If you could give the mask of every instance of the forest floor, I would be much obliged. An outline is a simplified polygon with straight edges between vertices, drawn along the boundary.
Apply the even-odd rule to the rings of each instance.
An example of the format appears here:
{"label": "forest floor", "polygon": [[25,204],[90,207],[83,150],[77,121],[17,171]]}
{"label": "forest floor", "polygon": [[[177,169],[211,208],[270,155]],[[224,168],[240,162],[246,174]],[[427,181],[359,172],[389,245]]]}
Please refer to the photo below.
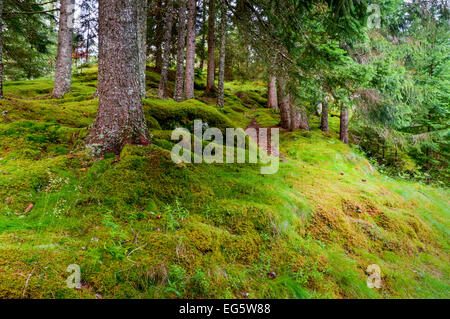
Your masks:
{"label": "forest floor", "polygon": [[[0,139],[0,298],[353,298],[450,298],[449,238],[450,191],[413,182],[390,178],[379,173],[357,148],[342,144],[338,139],[338,121],[331,119],[329,137],[319,131],[319,118],[311,118],[312,131],[281,132],[280,153],[285,157],[276,175],[260,175],[260,164],[195,164],[175,165],[170,158],[172,129],[181,126],[191,129],[193,120],[201,119],[212,127],[273,127],[279,124],[279,115],[266,107],[266,90],[263,83],[226,83],[225,108],[218,110],[206,97],[202,97],[203,80],[196,80],[197,99],[180,103],[155,99],[159,75],[148,69],[148,98],[144,100],[144,108],[153,143],[146,147],[126,146],[119,156],[108,154],[99,160],[89,157],[82,142],[96,115],[98,99],[90,99],[96,88],[96,69],[88,69],[74,76],[73,91],[60,101],[48,98],[53,82],[47,79],[5,83],[6,99],[1,102]],[[382,285],[379,290],[367,287],[367,267],[373,264],[380,266]],[[67,288],[66,281],[70,264],[80,265],[82,289]]]}

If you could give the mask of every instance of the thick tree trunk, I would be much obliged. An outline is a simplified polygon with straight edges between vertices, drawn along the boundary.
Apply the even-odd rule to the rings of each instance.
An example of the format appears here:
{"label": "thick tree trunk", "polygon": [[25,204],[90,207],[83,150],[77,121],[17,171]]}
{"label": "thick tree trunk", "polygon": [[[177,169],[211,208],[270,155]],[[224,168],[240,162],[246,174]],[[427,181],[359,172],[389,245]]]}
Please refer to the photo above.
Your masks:
{"label": "thick tree trunk", "polygon": [[74,8],[74,0],[61,0],[60,9],[58,43],[54,87],[52,97],[58,98],[62,98],[65,94],[71,90],[71,76],[72,54]]}
{"label": "thick tree trunk", "polygon": [[218,91],[218,95],[217,106],[219,107],[224,107],[224,89],[225,71],[226,49],[226,24],[227,26],[226,17],[226,12],[225,1],[222,1],[221,12],[221,19],[220,42],[220,46],[219,69]]}
{"label": "thick tree trunk", "polygon": [[207,81],[206,92],[208,93],[212,92],[216,92],[215,81],[215,22],[216,18],[215,7],[215,0],[209,0],[209,11],[208,34],[208,56],[207,77]]}
{"label": "thick tree trunk", "polygon": [[287,92],[286,87],[286,80],[283,78],[279,78],[278,83],[278,90],[280,101],[280,113],[281,121],[280,126],[285,129],[290,129],[291,125],[290,121],[291,117],[290,115],[291,111],[290,112],[291,102],[291,97],[289,93]]}
{"label": "thick tree trunk", "polygon": [[178,33],[177,56],[177,63],[175,83],[174,100],[178,102],[183,101],[183,94],[184,72],[185,49],[186,31],[186,0],[179,0],[178,15]]}
{"label": "thick tree trunk", "polygon": [[329,133],[328,116],[328,101],[325,99],[322,104],[321,121],[321,127],[320,127],[322,131],[328,134]]}
{"label": "thick tree trunk", "polygon": [[173,0],[167,0],[166,9],[165,22],[166,22],[163,39],[161,47],[162,53],[162,60],[160,81],[159,88],[158,97],[161,99],[166,99],[167,95],[166,92],[168,77],[168,73],[170,53],[171,35],[172,35],[173,19],[174,14],[173,5]]}
{"label": "thick tree trunk", "polygon": [[269,76],[268,87],[268,107],[274,109],[274,110],[278,110],[278,101],[277,94],[276,81],[277,83],[276,77],[272,77],[274,76],[270,77]]}
{"label": "thick tree trunk", "polygon": [[340,119],[340,139],[343,143],[348,144],[348,136],[349,118],[349,114],[348,107],[344,105],[341,106]]}
{"label": "thick tree trunk", "polygon": [[290,114],[290,130],[293,131],[298,129],[307,130],[309,131],[310,129],[309,123],[306,110],[304,106],[298,106],[296,101],[293,99],[291,99]]}
{"label": "thick tree trunk", "polygon": [[3,99],[3,40],[2,36],[3,24],[3,0],[0,0],[0,99]]}
{"label": "thick tree trunk", "polygon": [[138,0],[137,6],[138,22],[138,51],[139,61],[138,65],[139,69],[140,92],[142,98],[146,98],[146,76],[147,38],[147,16],[148,0]]}
{"label": "thick tree trunk", "polygon": [[98,156],[108,153],[119,153],[125,144],[132,144],[147,145],[149,141],[149,136],[144,116],[140,91],[139,70],[138,64],[139,60],[138,51],[138,27],[137,4],[138,0],[99,0],[99,50],[98,83],[99,107],[97,116],[87,140],[87,146],[93,156]]}
{"label": "thick tree trunk", "polygon": [[196,0],[188,0],[188,12],[187,33],[186,56],[186,61],[185,84],[185,99],[194,99],[194,87],[195,65],[196,35],[196,27],[195,29],[196,21]]}

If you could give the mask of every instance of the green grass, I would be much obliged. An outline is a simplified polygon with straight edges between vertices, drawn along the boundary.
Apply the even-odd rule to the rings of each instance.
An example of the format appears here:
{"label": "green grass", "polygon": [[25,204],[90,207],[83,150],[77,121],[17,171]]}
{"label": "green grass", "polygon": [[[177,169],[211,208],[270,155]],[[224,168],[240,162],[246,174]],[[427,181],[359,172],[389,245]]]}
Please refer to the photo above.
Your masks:
{"label": "green grass", "polygon": [[[74,77],[74,90],[62,100],[49,99],[53,82],[46,80],[5,83],[6,99],[0,103],[11,122],[0,122],[0,298],[95,298],[95,293],[107,298],[449,298],[449,191],[395,179],[379,174],[358,151],[339,142],[337,138],[338,122],[333,118],[330,123],[331,137],[314,128],[312,132],[281,133],[281,153],[287,158],[276,175],[260,175],[259,164],[215,165],[198,164],[175,165],[170,158],[170,130],[180,125],[189,127],[197,117],[217,127],[246,127],[254,117],[262,126],[276,126],[280,120],[278,114],[264,108],[265,87],[257,83],[226,83],[226,108],[219,110],[201,91],[203,80],[197,78],[197,100],[178,103],[154,99],[159,75],[148,69],[148,98],[144,102],[145,113],[153,136],[153,143],[148,147],[126,146],[118,158],[112,154],[100,160],[91,159],[83,148],[83,139],[95,117],[98,100],[90,98],[95,91],[96,69],[89,69]],[[370,263],[381,266],[383,285],[381,289],[368,289],[365,270]],[[67,268],[71,263],[81,266],[83,286],[80,290],[66,288]],[[311,117],[311,125],[318,128],[318,119]],[[34,207],[25,213],[31,203]]]}

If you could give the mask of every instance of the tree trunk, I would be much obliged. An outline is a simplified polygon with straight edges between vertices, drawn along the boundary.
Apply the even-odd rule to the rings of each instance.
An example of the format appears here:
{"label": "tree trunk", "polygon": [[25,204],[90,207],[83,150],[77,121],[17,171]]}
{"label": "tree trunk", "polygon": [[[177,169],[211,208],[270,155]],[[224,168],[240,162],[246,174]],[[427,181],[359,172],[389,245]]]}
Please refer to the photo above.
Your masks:
{"label": "tree trunk", "polygon": [[138,28],[138,51],[139,61],[138,65],[139,69],[140,92],[142,98],[146,98],[146,73],[147,41],[147,16],[148,0],[137,0]]}
{"label": "tree trunk", "polygon": [[161,49],[162,43],[160,43],[156,49],[155,54],[155,71],[159,73],[161,73],[162,67],[163,62],[161,61],[163,60],[162,55],[162,47]]}
{"label": "tree trunk", "polygon": [[167,0],[166,9],[165,22],[166,22],[162,44],[161,46],[162,54],[161,53],[162,59],[161,72],[159,88],[158,97],[161,99],[166,99],[167,95],[166,90],[168,78],[168,73],[170,53],[170,48],[172,31],[173,23],[173,17],[174,13],[172,0]]}
{"label": "tree trunk", "polygon": [[268,107],[274,109],[274,110],[278,110],[278,97],[277,99],[276,77],[271,76],[270,78],[269,76],[268,91]]}
{"label": "tree trunk", "polygon": [[348,136],[349,116],[349,112],[347,106],[343,105],[341,106],[340,119],[340,139],[343,143],[348,144]]}
{"label": "tree trunk", "polygon": [[137,4],[138,0],[99,0],[99,44],[98,83],[99,105],[97,116],[87,140],[87,146],[93,156],[98,156],[108,153],[119,153],[125,144],[149,145],[149,136],[144,116],[140,91],[139,69],[138,64],[139,60],[138,47],[138,27]]}
{"label": "tree trunk", "polygon": [[[86,48],[85,63],[87,64],[89,61],[89,48],[90,32],[90,23],[88,20],[87,35],[86,44]],[[88,19],[90,19],[90,15],[89,14]]]}
{"label": "tree trunk", "polygon": [[215,10],[215,0],[209,0],[209,11],[208,34],[208,56],[207,77],[207,81],[206,92],[208,93],[212,92],[216,92],[215,81],[215,21],[216,17]]}
{"label": "tree trunk", "polygon": [[162,12],[162,6],[163,8],[162,0],[157,0],[156,5],[153,1],[151,5],[150,3],[150,7],[151,7],[153,3],[157,8],[157,12],[158,12],[155,16],[156,21],[158,21],[157,25],[156,23],[155,37],[154,41],[156,48],[154,53],[155,61],[155,71],[159,73],[161,72],[162,66],[162,41],[164,30],[164,24],[162,14],[159,12]]}
{"label": "tree trunk", "polygon": [[74,0],[61,0],[60,9],[58,41],[58,48],[57,53],[54,86],[52,97],[57,98],[62,98],[65,94],[71,90],[71,76],[72,54],[74,8]]}
{"label": "tree trunk", "polygon": [[291,125],[290,120],[291,119],[290,112],[291,102],[291,98],[290,94],[286,91],[286,80],[283,78],[279,78],[278,83],[278,91],[280,99],[280,113],[281,121],[280,126],[285,129],[290,129]]}
{"label": "tree trunk", "polygon": [[309,132],[310,128],[306,111],[305,107],[297,105],[297,101],[291,98],[290,113],[290,130],[293,131],[299,129],[308,130]]}
{"label": "tree trunk", "polygon": [[222,1],[221,13],[220,47],[219,70],[218,90],[218,94],[217,107],[224,107],[224,89],[225,71],[226,49],[226,24],[227,26],[226,17],[226,10],[225,1]]}
{"label": "tree trunk", "polygon": [[185,85],[185,99],[194,99],[194,87],[195,65],[196,35],[196,0],[188,0],[188,12],[187,33],[186,56],[186,62]]}
{"label": "tree trunk", "polygon": [[205,54],[206,34],[206,6],[206,0],[202,1],[203,5],[202,6],[202,24],[201,33],[200,52],[200,63],[199,67],[203,72],[204,66]]}
{"label": "tree trunk", "polygon": [[0,0],[0,99],[3,99],[3,40],[2,36],[3,24],[3,0]]}
{"label": "tree trunk", "polygon": [[186,0],[179,0],[178,17],[178,34],[177,57],[177,63],[175,83],[174,100],[178,102],[183,101],[183,94],[184,72],[185,49],[186,29]]}
{"label": "tree trunk", "polygon": [[322,104],[321,121],[321,130],[324,132],[328,134],[329,133],[328,114],[328,101],[325,99]]}

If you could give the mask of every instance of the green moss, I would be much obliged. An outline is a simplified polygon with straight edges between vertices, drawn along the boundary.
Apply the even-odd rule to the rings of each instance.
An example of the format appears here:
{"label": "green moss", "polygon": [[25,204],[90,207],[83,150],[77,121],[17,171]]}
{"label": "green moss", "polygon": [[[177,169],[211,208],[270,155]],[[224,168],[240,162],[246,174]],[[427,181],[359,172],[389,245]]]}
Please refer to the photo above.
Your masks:
{"label": "green moss", "polygon": [[[98,101],[90,98],[95,90],[96,70],[92,68],[74,76],[74,91],[59,101],[48,97],[52,87],[51,81],[5,82],[6,99],[0,102],[11,122],[0,121],[0,298],[95,298],[95,293],[107,298],[416,298],[448,298],[448,248],[449,211],[448,191],[386,177],[376,171],[360,153],[337,140],[339,122],[334,118],[330,121],[331,137],[319,131],[285,133],[281,135],[281,152],[286,159],[276,175],[261,176],[257,164],[175,165],[170,158],[172,128],[182,126],[191,129],[193,119],[201,119],[214,127],[246,127],[254,117],[261,126],[276,126],[280,116],[265,107],[265,85],[260,83],[226,83],[226,108],[217,109],[213,100],[206,98],[179,103],[148,98],[144,101],[145,115],[153,137],[149,147],[126,145],[119,156],[109,154],[96,161],[87,155],[83,140],[96,115]],[[68,289],[65,283],[69,264],[80,264],[84,286],[79,290]],[[382,272],[382,289],[368,289],[365,270],[369,264],[378,264]],[[159,82],[159,76],[150,67],[147,71],[148,92],[151,97]],[[198,76],[196,88],[201,89],[205,78]],[[311,127],[318,127],[318,118],[311,117]],[[24,293],[25,281],[30,273],[30,279]]]}
{"label": "green moss", "polygon": [[228,127],[233,127],[232,122],[226,117],[214,108],[210,106],[194,100],[190,100],[180,103],[170,100],[163,101],[154,99],[144,100],[144,111],[147,116],[151,116],[159,122],[163,129],[172,130],[178,127],[185,127],[192,130],[194,120],[201,120],[206,123],[211,127],[216,127],[220,129],[224,129]]}

